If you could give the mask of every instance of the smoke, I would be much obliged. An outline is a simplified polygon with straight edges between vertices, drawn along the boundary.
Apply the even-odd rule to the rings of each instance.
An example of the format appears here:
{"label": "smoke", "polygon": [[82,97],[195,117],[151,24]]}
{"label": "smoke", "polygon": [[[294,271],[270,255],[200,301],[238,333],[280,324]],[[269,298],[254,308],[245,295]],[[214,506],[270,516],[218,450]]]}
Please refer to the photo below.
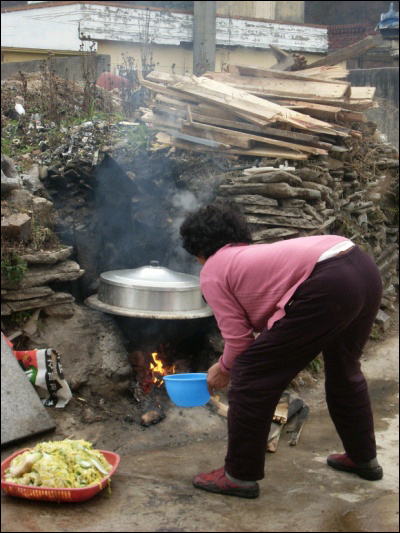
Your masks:
{"label": "smoke", "polygon": [[199,275],[201,268],[200,264],[189,254],[182,248],[180,238],[180,228],[187,214],[199,208],[202,204],[199,199],[195,197],[193,193],[189,191],[181,191],[174,193],[171,199],[171,203],[175,211],[174,219],[171,225],[172,246],[171,251],[171,255],[168,262],[168,268],[174,270],[192,274],[195,275]]}

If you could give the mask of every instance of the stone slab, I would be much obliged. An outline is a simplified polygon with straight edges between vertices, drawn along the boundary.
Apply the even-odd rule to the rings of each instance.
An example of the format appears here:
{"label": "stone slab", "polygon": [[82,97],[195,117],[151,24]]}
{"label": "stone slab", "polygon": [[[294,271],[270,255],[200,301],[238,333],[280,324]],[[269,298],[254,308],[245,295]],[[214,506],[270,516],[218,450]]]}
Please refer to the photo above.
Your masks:
{"label": "stone slab", "polygon": [[2,407],[1,422],[1,445],[9,444],[15,441],[48,431],[52,430],[56,427],[53,421],[43,405],[39,397],[14,356],[11,349],[7,344],[2,333],[1,338],[1,403]]}

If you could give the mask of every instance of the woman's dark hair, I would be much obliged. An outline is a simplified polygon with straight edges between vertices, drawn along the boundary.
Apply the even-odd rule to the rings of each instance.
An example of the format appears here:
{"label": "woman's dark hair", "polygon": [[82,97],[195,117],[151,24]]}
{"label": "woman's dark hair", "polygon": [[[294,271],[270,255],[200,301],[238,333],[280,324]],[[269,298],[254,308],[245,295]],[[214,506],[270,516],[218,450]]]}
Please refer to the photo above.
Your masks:
{"label": "woman's dark hair", "polygon": [[238,206],[232,202],[227,202],[217,201],[209,205],[200,208],[194,212],[188,214],[180,228],[180,233],[182,241],[182,245],[185,250],[196,257],[203,257],[207,259],[223,246],[232,243],[250,243],[252,242],[250,229]]}

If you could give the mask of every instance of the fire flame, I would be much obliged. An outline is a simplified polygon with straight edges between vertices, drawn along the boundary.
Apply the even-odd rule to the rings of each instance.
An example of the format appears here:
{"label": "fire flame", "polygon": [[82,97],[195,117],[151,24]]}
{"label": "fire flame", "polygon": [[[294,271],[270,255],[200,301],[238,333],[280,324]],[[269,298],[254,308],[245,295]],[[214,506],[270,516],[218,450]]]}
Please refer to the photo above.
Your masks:
{"label": "fire flame", "polygon": [[175,365],[171,368],[164,368],[162,361],[158,356],[157,352],[152,353],[153,363],[150,363],[151,374],[153,383],[159,387],[163,384],[162,376],[174,373],[175,369]]}

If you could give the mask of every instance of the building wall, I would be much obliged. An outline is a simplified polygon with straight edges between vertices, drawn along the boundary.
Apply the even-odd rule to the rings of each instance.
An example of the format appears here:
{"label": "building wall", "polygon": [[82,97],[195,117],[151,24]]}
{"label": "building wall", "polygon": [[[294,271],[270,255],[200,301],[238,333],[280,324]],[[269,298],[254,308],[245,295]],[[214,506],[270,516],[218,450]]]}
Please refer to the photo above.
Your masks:
{"label": "building wall", "polygon": [[[82,43],[79,37],[82,33],[99,43],[99,52],[112,55],[112,69],[123,61],[122,52],[126,49],[140,63],[140,46],[144,41],[153,43],[153,55],[159,69],[171,71],[171,65],[175,64],[177,72],[192,72],[193,14],[163,9],[118,6],[99,3],[79,3],[65,5],[61,3],[48,7],[2,12],[2,61],[6,62],[40,58],[41,50],[44,54],[51,50],[63,55],[77,53]],[[296,52],[316,58],[328,51],[328,33],[326,27],[296,23],[274,22],[264,19],[227,16],[218,16],[217,21],[216,38],[218,71],[229,61],[257,66],[267,66],[276,62],[270,51],[270,44],[276,45],[289,52]],[[275,2],[246,2],[252,5],[253,12],[258,15],[274,9]],[[279,2],[281,17],[300,11],[299,5],[295,9],[291,4],[303,4],[303,2]]]}
{"label": "building wall", "polygon": [[[48,54],[48,50],[36,50],[20,49],[22,50],[14,49],[9,49],[3,48],[1,52],[1,62],[4,63],[26,61],[41,60],[46,59]],[[52,51],[55,57],[67,57],[79,54],[79,52],[65,51]]]}
{"label": "building wall", "polygon": [[304,23],[305,17],[305,1],[277,1],[276,3],[275,20],[279,21],[283,21],[300,23]]}
{"label": "building wall", "polygon": [[[55,57],[52,61],[52,66],[56,75],[62,78],[78,81],[76,82],[83,81],[83,60],[82,56],[71,56],[67,57]],[[44,56],[38,59],[40,60],[20,60],[4,63],[2,64],[1,71],[1,78],[2,80],[10,77],[20,71],[26,73],[33,72],[37,72],[41,69],[43,60],[48,56]],[[110,68],[110,56],[96,54],[97,66],[97,79],[103,71],[108,71]],[[24,55],[21,52],[21,57]]]}
{"label": "building wall", "polygon": [[277,1],[217,1],[217,13],[218,15],[247,17],[271,20],[275,20],[275,12]]}
{"label": "building wall", "polygon": [[[152,48],[152,57],[157,69],[164,72],[173,72],[177,74],[193,74],[193,56],[191,47],[183,47],[155,45]],[[216,61],[215,70],[218,72],[224,69],[229,63],[234,64],[240,64],[258,67],[268,67],[277,62],[270,50],[264,50],[239,47],[232,49],[225,47],[218,47],[216,53]],[[98,53],[110,55],[111,72],[116,72],[118,65],[122,65],[128,57],[134,58],[136,65],[141,65],[141,51],[139,43],[126,42],[122,43],[107,41],[98,41]],[[303,54],[310,63],[324,56],[320,54],[307,54]]]}

